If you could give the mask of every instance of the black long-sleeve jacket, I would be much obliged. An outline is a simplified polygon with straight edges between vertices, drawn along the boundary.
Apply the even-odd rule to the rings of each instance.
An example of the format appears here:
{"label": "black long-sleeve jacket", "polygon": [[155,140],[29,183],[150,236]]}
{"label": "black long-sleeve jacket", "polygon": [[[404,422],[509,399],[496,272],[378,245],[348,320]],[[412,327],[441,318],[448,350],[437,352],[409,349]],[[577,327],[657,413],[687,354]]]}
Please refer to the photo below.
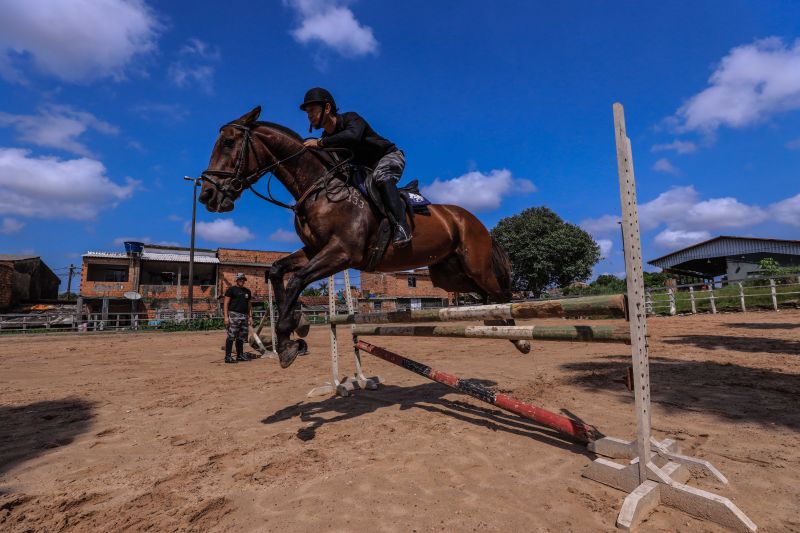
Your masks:
{"label": "black long-sleeve jacket", "polygon": [[370,126],[361,116],[354,112],[347,112],[336,115],[336,124],[334,134],[323,133],[321,140],[321,146],[327,148],[347,148],[354,153],[353,163],[366,166],[373,169],[377,162],[386,154],[396,150],[395,144],[379,135]]}

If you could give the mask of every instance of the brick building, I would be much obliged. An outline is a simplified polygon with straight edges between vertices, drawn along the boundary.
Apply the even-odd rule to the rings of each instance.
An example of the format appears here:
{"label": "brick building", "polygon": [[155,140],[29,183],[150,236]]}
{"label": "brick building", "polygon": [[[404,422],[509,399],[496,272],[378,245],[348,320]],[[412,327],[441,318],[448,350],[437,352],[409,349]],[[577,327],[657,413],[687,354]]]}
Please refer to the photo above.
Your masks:
{"label": "brick building", "polygon": [[[81,300],[93,313],[126,313],[133,311],[147,314],[150,318],[181,316],[188,310],[188,281],[190,249],[181,247],[170,247],[126,242],[131,250],[124,252],[89,252],[84,255],[80,289]],[[285,252],[242,250],[222,248],[216,250],[195,248],[193,272],[193,312],[200,315],[219,315],[221,296],[232,283],[237,272],[244,272],[248,278],[247,286],[252,290],[254,301],[264,301],[268,297],[264,275],[274,261],[289,254]],[[133,303],[124,296],[132,291],[141,295],[141,299]]]}
{"label": "brick building", "polygon": [[57,300],[59,287],[61,281],[49,267],[37,256],[9,254],[0,254],[0,311],[6,311],[21,302],[35,302],[43,300]]}
{"label": "brick building", "polygon": [[444,307],[455,301],[455,295],[433,285],[429,272],[427,268],[393,273],[361,272],[361,298],[359,302],[359,310],[363,313],[378,311],[393,311],[399,309],[419,309],[429,307]]}

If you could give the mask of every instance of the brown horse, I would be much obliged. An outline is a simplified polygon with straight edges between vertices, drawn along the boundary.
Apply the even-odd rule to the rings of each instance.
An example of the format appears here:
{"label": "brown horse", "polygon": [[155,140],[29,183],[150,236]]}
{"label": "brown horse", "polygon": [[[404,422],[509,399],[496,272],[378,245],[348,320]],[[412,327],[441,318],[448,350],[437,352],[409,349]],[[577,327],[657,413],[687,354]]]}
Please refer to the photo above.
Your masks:
{"label": "brown horse", "polygon": [[[298,355],[306,352],[307,346],[303,339],[291,340],[291,333],[298,325],[300,316],[298,302],[301,291],[311,283],[348,268],[365,269],[370,248],[374,246],[380,219],[358,190],[348,184],[325,154],[303,148],[303,138],[286,127],[266,122],[258,122],[260,106],[222,127],[205,173],[200,199],[210,212],[230,212],[243,190],[250,187],[269,171],[286,187],[297,203],[292,207],[257,194],[268,201],[293,209],[295,228],[304,245],[301,249],[275,262],[268,273],[273,286],[279,314],[276,324],[277,346],[282,367],[287,368]],[[390,245],[376,269],[384,273],[428,266],[434,286],[452,292],[477,292],[487,301],[508,302],[511,298],[511,265],[507,255],[476,217],[462,208],[450,205],[430,205],[430,215],[416,215],[412,241],[408,246],[397,249]],[[517,348],[525,354],[530,349],[526,341],[514,341]],[[289,272],[294,274],[284,288],[284,278]]]}

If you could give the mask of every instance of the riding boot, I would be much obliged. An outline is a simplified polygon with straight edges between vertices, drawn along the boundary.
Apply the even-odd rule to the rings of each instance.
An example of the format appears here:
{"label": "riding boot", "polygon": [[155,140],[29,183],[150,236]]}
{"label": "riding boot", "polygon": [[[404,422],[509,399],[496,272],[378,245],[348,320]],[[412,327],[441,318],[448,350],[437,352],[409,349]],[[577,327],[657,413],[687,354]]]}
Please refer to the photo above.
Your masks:
{"label": "riding boot", "polygon": [[236,339],[235,344],[237,356],[237,361],[251,361],[250,357],[245,354],[243,348],[244,342],[240,339]]}
{"label": "riding boot", "polygon": [[234,359],[232,357],[233,339],[227,337],[225,344],[225,363],[235,363],[238,362]]}
{"label": "riding boot", "polygon": [[394,234],[392,243],[396,247],[402,247],[407,245],[412,239],[412,233],[406,217],[405,205],[393,180],[388,179],[377,182],[378,188],[380,192],[390,219],[394,226]]}

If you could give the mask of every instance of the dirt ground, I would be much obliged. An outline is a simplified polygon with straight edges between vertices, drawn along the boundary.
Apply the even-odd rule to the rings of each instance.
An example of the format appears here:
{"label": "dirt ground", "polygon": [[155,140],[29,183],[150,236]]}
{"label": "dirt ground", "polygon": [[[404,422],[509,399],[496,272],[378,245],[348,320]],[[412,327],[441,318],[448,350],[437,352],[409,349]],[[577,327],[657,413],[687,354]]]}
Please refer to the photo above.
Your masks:
{"label": "dirt ground", "polygon": [[[366,373],[380,375],[386,383],[379,391],[364,391],[351,398],[306,398],[306,393],[329,378],[328,331],[316,326],[308,337],[312,353],[286,370],[266,359],[232,365],[222,364],[222,332],[0,337],[0,530],[5,531],[516,531],[612,531],[624,494],[580,476],[592,455],[548,431],[365,354]],[[730,479],[729,487],[704,479],[689,483],[730,497],[764,531],[800,531],[800,311],[655,318],[649,321],[654,433],[677,439],[684,452],[710,460]],[[440,369],[482,382],[553,411],[566,410],[614,437],[633,438],[632,397],[615,379],[623,375],[631,353],[626,345],[545,342],[523,357],[504,340],[370,338],[374,342]],[[639,531],[722,531],[722,529],[661,506]],[[351,370],[352,360],[344,349],[343,371]]]}

